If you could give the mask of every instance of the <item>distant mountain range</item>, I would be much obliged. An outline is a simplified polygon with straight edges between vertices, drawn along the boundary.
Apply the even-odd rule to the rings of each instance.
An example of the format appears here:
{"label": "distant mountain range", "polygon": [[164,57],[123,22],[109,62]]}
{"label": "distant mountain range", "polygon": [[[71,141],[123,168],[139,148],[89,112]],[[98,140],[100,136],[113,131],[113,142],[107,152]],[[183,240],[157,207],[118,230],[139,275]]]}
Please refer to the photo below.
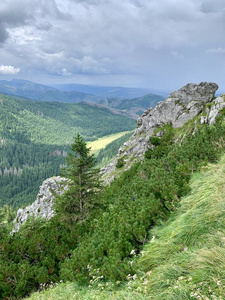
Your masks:
{"label": "distant mountain range", "polygon": [[23,97],[35,100],[44,101],[52,101],[72,103],[77,103],[82,101],[93,102],[97,102],[100,98],[97,96],[88,94],[73,90],[74,91],[62,91],[58,89],[48,86],[40,84],[25,80],[20,80],[14,79],[10,81],[4,80],[0,81],[0,92],[11,95]]}
{"label": "distant mountain range", "polygon": [[84,93],[86,93],[98,96],[102,98],[112,98],[116,97],[130,99],[143,96],[152,92],[150,89],[138,88],[116,87],[104,86],[80,85],[82,84],[63,84],[59,85],[54,85],[54,87],[59,89],[63,91],[73,91],[75,90]]}
{"label": "distant mountain range", "polygon": [[58,85],[58,88],[35,83],[30,81],[13,79],[12,81],[0,80],[0,93],[36,100],[47,102],[55,102],[76,103],[85,101],[86,102],[98,104],[110,108],[116,113],[115,109],[123,112],[122,113],[132,118],[137,119],[139,115],[143,113],[147,108],[156,106],[155,105],[160,101],[164,100],[164,97],[151,93],[149,89],[116,87],[94,86],[87,85],[73,84]]}
{"label": "distant mountain range", "polygon": [[102,100],[106,98],[110,98],[131,99],[135,98],[142,97],[147,94],[156,94],[160,95],[164,97],[167,96],[167,93],[163,91],[159,91],[141,88],[112,87],[102,86],[98,86],[75,84],[69,84],[49,86],[32,82],[32,81],[14,79],[10,81],[0,80],[0,92],[11,95],[24,97],[26,98],[43,101],[54,101],[71,103],[75,103],[83,101],[98,103]]}

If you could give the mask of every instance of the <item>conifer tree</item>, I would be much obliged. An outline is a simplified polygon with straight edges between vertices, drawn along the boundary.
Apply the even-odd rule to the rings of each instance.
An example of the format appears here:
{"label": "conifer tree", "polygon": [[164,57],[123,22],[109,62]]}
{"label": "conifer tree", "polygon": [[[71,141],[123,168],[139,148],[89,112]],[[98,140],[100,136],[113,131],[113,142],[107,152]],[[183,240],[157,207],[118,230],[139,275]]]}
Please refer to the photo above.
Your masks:
{"label": "conifer tree", "polygon": [[66,166],[63,170],[63,176],[69,179],[68,183],[69,187],[67,191],[61,196],[56,200],[55,210],[62,218],[68,222],[73,223],[77,221],[85,219],[89,214],[91,209],[98,204],[97,202],[96,195],[99,190],[100,186],[99,175],[99,170],[95,168],[96,164],[96,160],[94,155],[90,153],[90,148],[88,148],[86,143],[79,133],[75,136],[74,142],[71,146],[71,151],[66,159]]}

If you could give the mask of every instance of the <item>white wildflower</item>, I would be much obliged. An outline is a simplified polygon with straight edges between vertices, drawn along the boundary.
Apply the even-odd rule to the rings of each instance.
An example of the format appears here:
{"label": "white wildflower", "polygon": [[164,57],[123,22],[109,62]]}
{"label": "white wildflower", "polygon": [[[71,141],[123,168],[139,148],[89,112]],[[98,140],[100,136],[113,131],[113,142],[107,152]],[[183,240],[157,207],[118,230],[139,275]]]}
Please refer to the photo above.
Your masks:
{"label": "white wildflower", "polygon": [[155,236],[152,236],[152,238],[150,242],[153,243],[155,240]]}

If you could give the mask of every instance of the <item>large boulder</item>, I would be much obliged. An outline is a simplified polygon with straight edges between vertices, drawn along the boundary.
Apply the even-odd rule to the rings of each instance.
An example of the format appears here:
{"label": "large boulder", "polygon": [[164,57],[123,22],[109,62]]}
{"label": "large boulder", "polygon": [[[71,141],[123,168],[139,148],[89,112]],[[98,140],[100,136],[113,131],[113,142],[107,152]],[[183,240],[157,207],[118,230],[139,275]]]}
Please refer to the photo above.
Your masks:
{"label": "large boulder", "polygon": [[207,82],[202,82],[199,84],[189,83],[177,91],[171,93],[169,97],[170,98],[174,98],[178,99],[183,103],[188,103],[192,101],[196,101],[196,100],[202,103],[206,103],[211,101],[213,98],[219,86],[215,83]]}

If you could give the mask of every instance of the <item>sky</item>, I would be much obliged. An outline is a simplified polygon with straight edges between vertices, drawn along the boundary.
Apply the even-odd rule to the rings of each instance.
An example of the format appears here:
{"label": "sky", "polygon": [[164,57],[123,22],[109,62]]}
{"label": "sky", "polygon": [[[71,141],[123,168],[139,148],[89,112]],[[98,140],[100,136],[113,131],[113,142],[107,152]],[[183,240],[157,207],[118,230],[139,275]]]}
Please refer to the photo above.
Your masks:
{"label": "sky", "polygon": [[175,90],[190,82],[197,83],[204,81],[216,82],[221,90],[225,91],[225,0],[219,0],[18,0],[0,0],[0,80],[25,79],[44,84],[73,83],[114,86],[141,87],[156,89]]}

